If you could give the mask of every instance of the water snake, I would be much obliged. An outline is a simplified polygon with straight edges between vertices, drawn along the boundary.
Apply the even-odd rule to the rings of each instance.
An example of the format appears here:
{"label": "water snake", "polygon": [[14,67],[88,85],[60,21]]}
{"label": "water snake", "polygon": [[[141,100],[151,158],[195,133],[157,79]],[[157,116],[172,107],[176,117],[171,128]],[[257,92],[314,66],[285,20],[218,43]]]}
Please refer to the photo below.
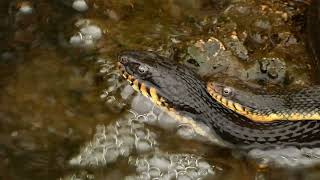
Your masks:
{"label": "water snake", "polygon": [[[191,123],[202,132],[210,133],[222,140],[224,145],[246,149],[255,148],[264,148],[284,146],[309,147],[320,147],[320,121],[312,121],[308,120],[302,121],[289,121],[283,120],[271,122],[255,122],[244,116],[239,114],[228,108],[226,108],[210,96],[207,90],[206,85],[193,71],[183,65],[151,52],[139,51],[124,51],[119,56],[119,67],[124,78],[128,80],[133,86],[145,96],[149,97],[154,103],[179,117],[188,117],[192,119]],[[202,131],[203,127],[208,127],[210,131]]]}
{"label": "water snake", "polygon": [[320,86],[314,86],[287,93],[269,94],[262,95],[249,92],[229,86],[213,82],[209,82],[207,85],[208,92],[214,99],[224,106],[254,121],[261,122],[267,122],[279,120],[297,121],[310,120],[320,120]]}

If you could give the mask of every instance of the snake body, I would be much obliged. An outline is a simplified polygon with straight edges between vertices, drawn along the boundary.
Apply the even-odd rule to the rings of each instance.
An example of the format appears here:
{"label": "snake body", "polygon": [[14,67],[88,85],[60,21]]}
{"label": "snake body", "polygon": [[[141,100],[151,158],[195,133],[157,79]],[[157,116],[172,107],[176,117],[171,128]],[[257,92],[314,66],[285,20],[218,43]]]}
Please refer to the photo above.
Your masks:
{"label": "snake body", "polygon": [[280,120],[294,121],[315,120],[320,120],[320,86],[315,86],[307,88],[302,89],[296,92],[292,92],[284,94],[260,95],[238,89],[225,85],[217,83],[211,82],[207,84],[208,91],[213,98],[224,106],[254,121],[261,122],[268,122]]}
{"label": "snake body", "polygon": [[320,147],[320,121],[305,120],[303,121],[290,121],[282,120],[271,122],[255,122],[246,117],[227,108],[211,97],[204,82],[200,80],[196,74],[191,70],[183,65],[151,52],[137,51],[127,51],[119,54],[119,64],[123,77],[129,81],[134,87],[144,95],[152,99],[154,103],[179,117],[189,117],[194,126],[200,130],[207,126],[211,131],[204,131],[219,138],[229,146],[246,149],[257,148],[267,148],[277,146],[316,147]]}

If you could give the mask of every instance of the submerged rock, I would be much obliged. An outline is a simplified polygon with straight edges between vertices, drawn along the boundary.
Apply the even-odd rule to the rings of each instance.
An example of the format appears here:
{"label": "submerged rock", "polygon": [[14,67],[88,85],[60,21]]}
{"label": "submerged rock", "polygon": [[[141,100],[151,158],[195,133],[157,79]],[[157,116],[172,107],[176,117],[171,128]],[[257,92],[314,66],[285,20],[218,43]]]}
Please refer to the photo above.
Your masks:
{"label": "submerged rock", "polygon": [[237,35],[231,35],[230,38],[226,38],[225,41],[226,47],[230,49],[234,55],[238,57],[239,59],[247,61],[249,58],[248,51],[244,45],[243,42],[240,41]]}
{"label": "submerged rock", "polygon": [[[233,75],[238,74],[241,69],[241,65],[237,61],[230,51],[226,51],[226,49],[220,40],[212,37],[206,41],[200,40],[193,45],[188,48],[188,54],[190,55],[191,59],[195,60],[196,64],[198,65],[197,70],[198,68],[198,73],[202,76],[212,76],[220,73]],[[185,62],[188,64],[191,64],[189,59]]]}

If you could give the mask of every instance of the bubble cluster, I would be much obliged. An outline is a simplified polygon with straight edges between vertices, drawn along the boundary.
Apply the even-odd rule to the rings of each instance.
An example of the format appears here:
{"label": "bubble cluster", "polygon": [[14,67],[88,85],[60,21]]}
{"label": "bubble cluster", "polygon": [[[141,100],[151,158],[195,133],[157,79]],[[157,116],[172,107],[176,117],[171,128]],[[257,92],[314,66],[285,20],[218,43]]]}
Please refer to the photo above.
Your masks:
{"label": "bubble cluster", "polygon": [[60,180],[94,180],[96,179],[94,175],[89,173],[90,172],[85,171],[81,171],[73,174],[67,175],[65,177],[61,178],[58,179]]}
{"label": "bubble cluster", "polygon": [[110,163],[114,162],[120,157],[128,157],[134,150],[139,153],[143,153],[152,151],[157,146],[156,135],[145,128],[143,123],[139,122],[136,118],[136,116],[132,116],[125,119],[121,119],[110,125],[106,126],[102,125],[98,125],[96,128],[96,133],[92,141],[87,143],[78,155],[70,160],[69,162],[71,165],[82,166],[104,166]]}
{"label": "bubble cluster", "polygon": [[69,43],[73,46],[75,47],[92,48],[97,44],[98,40],[100,40],[102,36],[102,32],[101,28],[96,25],[94,25],[90,20],[84,19],[82,19],[78,21],[74,24],[79,28],[79,31],[71,37],[70,38]]}
{"label": "bubble cluster", "polygon": [[145,156],[140,158],[129,160],[129,163],[135,166],[136,168],[137,175],[129,176],[125,179],[129,180],[138,179],[161,179],[166,180],[173,179],[182,180],[201,179],[207,177],[213,176],[215,174],[214,167],[205,161],[201,157],[191,154],[172,154],[157,152],[154,154]]}
{"label": "bubble cluster", "polygon": [[[107,59],[103,58],[99,58],[97,61],[98,66],[99,70],[99,74],[101,75],[104,80],[105,85],[106,87],[103,91],[100,97],[111,110],[116,111],[118,112],[122,110],[128,100],[130,100],[131,96],[132,95],[134,91],[131,86],[127,85],[126,81],[122,83],[120,75],[117,70],[114,63]],[[119,91],[121,91],[120,96],[119,95]]]}
{"label": "bubble cluster", "polygon": [[249,157],[250,157],[256,160],[262,165],[266,166],[271,164],[274,165],[282,167],[296,167],[294,168],[300,167],[300,168],[314,165],[315,164],[320,162],[320,148],[301,148],[301,149],[294,147],[289,147],[285,148],[273,149],[268,150],[254,149],[249,152]]}

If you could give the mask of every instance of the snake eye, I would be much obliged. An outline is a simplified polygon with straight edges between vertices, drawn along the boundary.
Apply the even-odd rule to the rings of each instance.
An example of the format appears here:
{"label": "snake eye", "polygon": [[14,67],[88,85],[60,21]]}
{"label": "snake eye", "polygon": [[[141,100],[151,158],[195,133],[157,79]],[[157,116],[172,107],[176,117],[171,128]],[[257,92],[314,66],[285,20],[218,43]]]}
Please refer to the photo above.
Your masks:
{"label": "snake eye", "polygon": [[144,74],[148,71],[148,67],[143,65],[141,65],[138,67],[138,71],[140,74]]}
{"label": "snake eye", "polygon": [[230,87],[227,87],[223,88],[223,92],[222,90],[223,96],[224,96],[228,97],[232,95],[232,89]]}

